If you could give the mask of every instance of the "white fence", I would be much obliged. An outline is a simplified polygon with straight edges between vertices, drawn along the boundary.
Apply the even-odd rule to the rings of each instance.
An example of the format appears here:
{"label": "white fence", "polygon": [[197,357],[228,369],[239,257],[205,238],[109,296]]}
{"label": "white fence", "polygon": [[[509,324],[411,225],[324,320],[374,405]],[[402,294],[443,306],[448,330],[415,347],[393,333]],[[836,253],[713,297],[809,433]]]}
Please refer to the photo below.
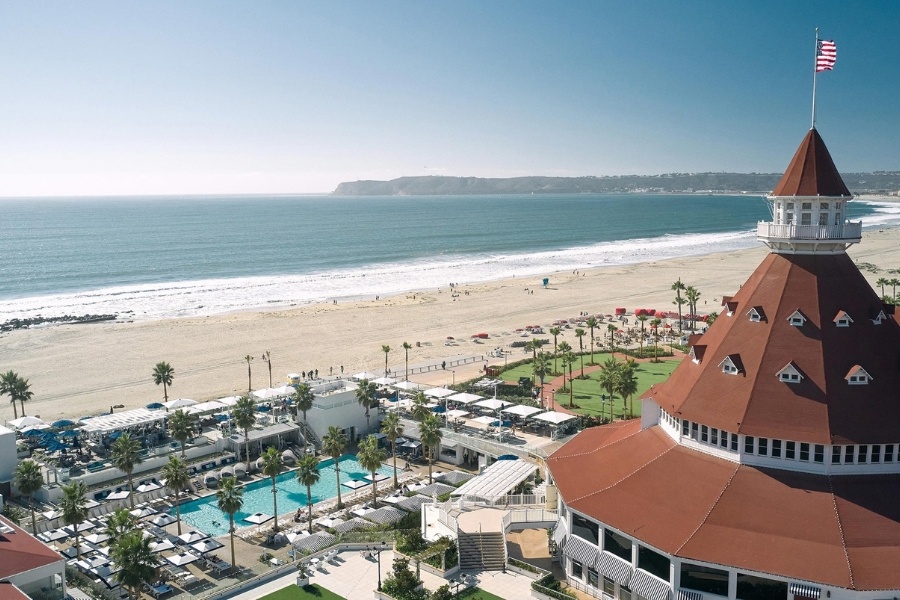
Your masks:
{"label": "white fence", "polygon": [[862,222],[848,222],[838,225],[813,225],[779,224],[768,222],[758,222],[757,236],[764,238],[786,238],[816,240],[832,240],[861,239]]}

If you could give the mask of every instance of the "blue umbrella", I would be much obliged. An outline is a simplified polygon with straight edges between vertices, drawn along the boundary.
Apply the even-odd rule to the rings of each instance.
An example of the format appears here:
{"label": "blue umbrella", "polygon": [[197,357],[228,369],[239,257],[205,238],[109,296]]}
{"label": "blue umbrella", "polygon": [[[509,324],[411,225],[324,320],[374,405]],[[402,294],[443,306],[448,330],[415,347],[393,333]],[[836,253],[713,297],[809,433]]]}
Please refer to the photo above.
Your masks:
{"label": "blue umbrella", "polygon": [[70,447],[68,445],[55,440],[51,440],[46,444],[45,448],[50,452],[54,452],[67,449]]}
{"label": "blue umbrella", "polygon": [[57,428],[61,428],[68,427],[75,425],[75,422],[67,419],[62,419],[56,421],[51,424],[51,427]]}
{"label": "blue umbrella", "polygon": [[27,437],[42,437],[43,435],[43,431],[36,429],[30,429],[21,434]]}
{"label": "blue umbrella", "polygon": [[503,427],[510,427],[511,425],[511,421],[505,420],[501,422],[501,421],[498,420],[491,423],[491,426],[498,427],[502,426]]}
{"label": "blue umbrella", "polygon": [[498,457],[497,460],[516,460],[519,458],[515,455],[510,454],[506,454]]}
{"label": "blue umbrella", "polygon": [[271,411],[271,407],[267,405],[261,405],[263,406],[258,406],[256,410],[263,413]]}
{"label": "blue umbrella", "polygon": [[115,431],[111,433],[110,433],[108,437],[114,440],[119,438],[124,433],[120,431]]}
{"label": "blue umbrella", "polygon": [[441,414],[447,411],[446,410],[443,406],[442,406],[437,406],[432,408],[432,412],[435,413]]}
{"label": "blue umbrella", "polygon": [[215,419],[220,422],[228,421],[230,418],[230,416],[225,414],[215,414]]}
{"label": "blue umbrella", "polygon": [[158,402],[154,402],[147,405],[146,406],[147,409],[152,410],[162,409],[165,408],[163,404]]}
{"label": "blue umbrella", "polygon": [[77,430],[72,429],[61,433],[61,437],[68,438],[74,438],[78,437],[79,433]]}

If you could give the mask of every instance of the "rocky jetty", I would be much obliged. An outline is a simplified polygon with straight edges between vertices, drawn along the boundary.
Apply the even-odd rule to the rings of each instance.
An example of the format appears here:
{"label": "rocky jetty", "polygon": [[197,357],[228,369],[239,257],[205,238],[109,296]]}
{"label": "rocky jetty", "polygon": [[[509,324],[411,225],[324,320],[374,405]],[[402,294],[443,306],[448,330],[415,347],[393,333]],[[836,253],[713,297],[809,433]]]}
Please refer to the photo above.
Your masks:
{"label": "rocky jetty", "polygon": [[21,329],[25,329],[41,325],[60,324],[79,324],[109,321],[117,319],[118,315],[114,314],[95,315],[91,314],[85,315],[66,315],[51,317],[38,316],[24,319],[13,319],[0,323],[0,332],[6,332]]}

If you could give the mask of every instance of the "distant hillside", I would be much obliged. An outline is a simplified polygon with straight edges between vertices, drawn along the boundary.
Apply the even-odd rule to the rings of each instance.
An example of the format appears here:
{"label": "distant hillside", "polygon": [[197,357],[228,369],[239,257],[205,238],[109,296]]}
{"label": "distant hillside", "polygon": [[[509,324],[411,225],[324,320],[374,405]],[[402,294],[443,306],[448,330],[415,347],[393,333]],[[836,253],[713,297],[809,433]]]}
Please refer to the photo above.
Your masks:
{"label": "distant hillside", "polygon": [[[342,196],[445,195],[611,193],[707,193],[750,192],[765,193],[773,189],[781,176],[781,173],[675,173],[658,175],[633,175],[602,177],[545,177],[539,176],[508,178],[493,178],[426,176],[403,177],[388,181],[367,181],[345,182],[338,185],[333,194]],[[847,185],[853,193],[884,193],[900,191],[900,172],[876,172],[872,173],[846,173],[842,175]]]}

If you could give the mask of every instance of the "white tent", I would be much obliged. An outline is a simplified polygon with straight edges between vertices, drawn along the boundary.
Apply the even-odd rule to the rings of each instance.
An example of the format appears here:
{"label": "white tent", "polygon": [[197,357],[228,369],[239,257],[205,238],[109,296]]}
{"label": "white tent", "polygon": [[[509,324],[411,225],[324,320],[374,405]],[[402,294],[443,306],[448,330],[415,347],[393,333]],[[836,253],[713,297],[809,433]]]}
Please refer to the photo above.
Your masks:
{"label": "white tent", "polygon": [[510,407],[502,409],[501,412],[506,414],[522,416],[523,417],[528,417],[534,415],[543,411],[545,409],[520,404]]}
{"label": "white tent", "polygon": [[397,380],[389,377],[380,377],[371,381],[377,385],[383,385],[387,386],[396,383]]}
{"label": "white tent", "polygon": [[544,421],[556,425],[577,418],[577,416],[554,411],[549,411],[532,417],[536,420]]}
{"label": "white tent", "polygon": [[491,398],[477,402],[473,405],[493,410],[497,410],[510,405],[513,403],[507,401],[503,401],[495,398]]}
{"label": "white tent", "polygon": [[87,433],[107,433],[113,431],[126,429],[131,427],[144,426],[157,421],[165,419],[170,415],[163,411],[154,411],[143,408],[136,409],[105,415],[94,417],[82,423],[81,430]]}
{"label": "white tent", "polygon": [[474,394],[463,392],[451,395],[446,399],[457,402],[463,404],[467,404],[485,399],[483,398],[485,397]]}
{"label": "white tent", "polygon": [[498,497],[506,495],[538,469],[537,465],[524,460],[498,460],[485,469],[481,474],[471,479],[455,490],[451,492],[451,496],[473,496],[492,500]]}
{"label": "white tent", "polygon": [[40,418],[32,416],[25,416],[9,421],[9,424],[16,429],[20,430],[27,427],[38,428],[45,428],[50,426]]}
{"label": "white tent", "polygon": [[424,391],[424,395],[429,397],[436,398],[445,398],[456,394],[456,391],[441,387],[436,388],[431,388]]}
{"label": "white tent", "polygon": [[293,395],[296,391],[294,387],[285,385],[280,387],[262,389],[252,392],[252,396],[261,400],[267,400],[276,398],[280,398]]}
{"label": "white tent", "polygon": [[365,372],[360,372],[353,375],[352,378],[359,381],[364,380],[374,380],[379,376],[375,373],[363,371]]}
{"label": "white tent", "polygon": [[188,407],[185,411],[188,414],[200,414],[220,410],[226,407],[226,405],[218,401],[208,401]]}
{"label": "white tent", "polygon": [[164,407],[168,410],[172,410],[180,408],[184,408],[196,405],[197,401],[191,399],[183,398],[179,398],[181,399],[171,400],[163,403]]}
{"label": "white tent", "polygon": [[217,402],[225,406],[234,406],[241,397],[235,396],[229,396],[231,397],[226,397],[218,399]]}
{"label": "white tent", "polygon": [[461,418],[466,416],[471,413],[464,410],[455,409],[447,412],[446,414],[448,418],[452,418],[454,419]]}
{"label": "white tent", "polygon": [[418,384],[408,381],[403,381],[398,383],[391,385],[396,389],[407,391],[416,391],[423,387]]}

